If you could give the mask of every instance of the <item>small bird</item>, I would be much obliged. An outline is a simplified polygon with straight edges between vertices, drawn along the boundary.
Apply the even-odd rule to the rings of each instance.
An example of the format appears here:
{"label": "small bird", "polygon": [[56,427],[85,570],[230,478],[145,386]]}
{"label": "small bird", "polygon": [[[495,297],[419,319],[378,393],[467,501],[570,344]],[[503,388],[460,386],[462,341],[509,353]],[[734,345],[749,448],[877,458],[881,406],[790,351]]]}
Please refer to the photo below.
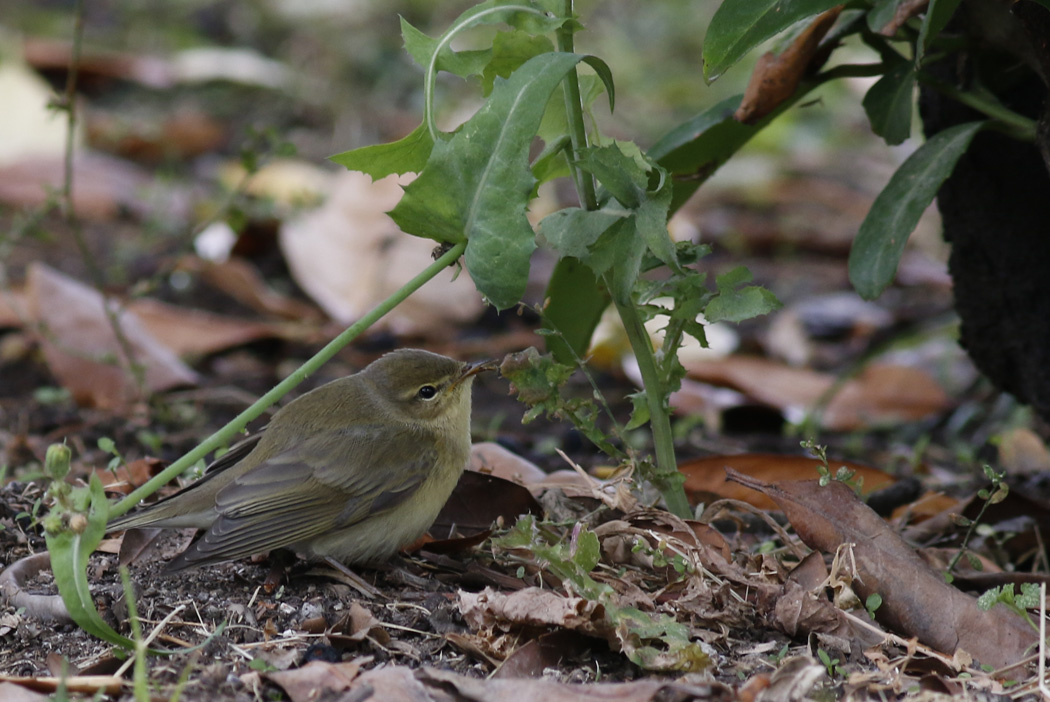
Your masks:
{"label": "small bird", "polygon": [[262,432],[242,441],[212,464],[200,480],[147,508],[114,519],[107,525],[110,531],[146,527],[202,529],[206,532],[166,566],[169,571],[233,560],[280,548],[288,548],[311,560],[326,560],[346,564],[380,563],[420,537],[435,520],[468,462],[470,447],[471,386],[476,373],[493,368],[493,363],[467,364],[423,350],[405,349],[388,353],[355,374],[334,381],[302,395],[278,411]]}

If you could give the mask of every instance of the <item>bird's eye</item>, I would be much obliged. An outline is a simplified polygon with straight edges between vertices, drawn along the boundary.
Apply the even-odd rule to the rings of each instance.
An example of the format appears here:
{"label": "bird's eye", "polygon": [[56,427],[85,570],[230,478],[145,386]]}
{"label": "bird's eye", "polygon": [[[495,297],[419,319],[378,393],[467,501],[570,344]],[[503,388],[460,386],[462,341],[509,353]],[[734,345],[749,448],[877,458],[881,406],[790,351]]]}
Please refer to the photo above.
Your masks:
{"label": "bird's eye", "polygon": [[417,394],[420,399],[427,400],[431,400],[436,397],[438,392],[436,387],[432,385],[424,385],[419,389]]}

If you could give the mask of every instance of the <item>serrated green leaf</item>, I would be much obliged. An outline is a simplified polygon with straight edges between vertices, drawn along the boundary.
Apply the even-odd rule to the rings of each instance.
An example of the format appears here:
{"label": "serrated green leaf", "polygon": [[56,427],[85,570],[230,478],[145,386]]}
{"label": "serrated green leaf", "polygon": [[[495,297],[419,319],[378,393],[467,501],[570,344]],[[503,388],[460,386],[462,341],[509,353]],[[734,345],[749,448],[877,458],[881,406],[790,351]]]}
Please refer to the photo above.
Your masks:
{"label": "serrated green leaf", "polygon": [[600,276],[605,275],[609,286],[609,291],[615,301],[621,304],[630,304],[634,285],[640,273],[641,263],[647,246],[639,234],[634,216],[618,221],[601,235],[592,247],[588,262],[594,272]]}
{"label": "serrated green leaf", "polygon": [[633,393],[628,396],[632,403],[632,411],[629,420],[625,426],[625,430],[630,431],[639,428],[645,424],[650,420],[650,410],[647,397],[645,391]]}
{"label": "serrated green leaf", "polygon": [[425,124],[422,124],[407,136],[395,142],[373,145],[344,152],[330,157],[332,161],[349,169],[366,173],[376,180],[380,179],[392,174],[417,173],[423,169],[432,152],[433,142]]}
{"label": "serrated green leaf", "polygon": [[429,37],[401,17],[401,29],[405,48],[417,64],[426,67],[430,64],[435,52],[439,52],[435,66],[436,70],[445,71],[464,78],[475,75],[480,75],[492,58],[493,50],[489,49],[461,51],[457,52],[452,50],[448,43],[439,46],[440,40]]}
{"label": "serrated green leaf", "polygon": [[714,81],[727,69],[755,47],[799,21],[818,14],[841,4],[840,0],[724,0],[715,13],[708,28],[703,49],[704,77],[709,82]]}
{"label": "serrated green leaf", "polygon": [[720,293],[707,304],[704,310],[705,317],[709,323],[720,321],[738,322],[768,313],[780,307],[780,303],[770,291],[757,286],[750,286],[737,289],[741,285],[751,281],[752,277],[746,267],[740,266],[716,277],[716,284]]}
{"label": "serrated green leaf", "polygon": [[648,181],[648,169],[646,164],[624,154],[617,143],[608,145],[590,147],[582,151],[577,164],[580,168],[594,175],[605,189],[624,206],[632,209],[638,207],[644,195]]}
{"label": "serrated green leaf", "polygon": [[886,187],[877,197],[859,230],[849,255],[849,277],[856,290],[866,299],[875,299],[892,280],[907,240],[922,214],[932,201],[941,185],[951,173],[957,161],[967,149],[974,136],[987,123],[983,122],[971,122],[952,127],[936,134],[912,154],[893,175]]}
{"label": "serrated green leaf", "polygon": [[708,322],[724,321],[739,322],[769,313],[779,308],[781,304],[769,290],[756,286],[751,286],[738,290],[721,293],[710,302],[704,311]]}
{"label": "serrated green leaf", "polygon": [[496,77],[507,78],[529,59],[541,54],[554,51],[554,44],[545,36],[534,36],[520,30],[506,32],[499,32],[493,39],[493,46],[490,59],[481,72],[482,94],[487,97],[491,92]]}
{"label": "serrated green leaf", "polygon": [[535,181],[528,167],[528,152],[548,100],[566,74],[583,58],[575,54],[551,53],[532,58],[505,80],[497,80],[488,101],[450,140],[436,143],[419,177],[405,188],[405,195],[390,215],[405,232],[446,242],[467,241],[466,264],[479,291],[501,310],[517,303],[524,292],[528,274],[530,256],[535,247],[534,234],[525,212]]}
{"label": "serrated green leaf", "polygon": [[623,210],[604,210],[590,211],[579,208],[566,208],[548,215],[539,224],[539,233],[553,249],[563,256],[571,256],[586,263],[590,261],[591,255],[590,247],[597,241],[600,236],[614,224],[622,220],[627,213]]}
{"label": "serrated green leaf", "polygon": [[862,102],[874,133],[880,136],[890,145],[900,144],[910,136],[914,101],[914,91],[916,76],[913,64],[902,59],[884,74],[867,92]]}

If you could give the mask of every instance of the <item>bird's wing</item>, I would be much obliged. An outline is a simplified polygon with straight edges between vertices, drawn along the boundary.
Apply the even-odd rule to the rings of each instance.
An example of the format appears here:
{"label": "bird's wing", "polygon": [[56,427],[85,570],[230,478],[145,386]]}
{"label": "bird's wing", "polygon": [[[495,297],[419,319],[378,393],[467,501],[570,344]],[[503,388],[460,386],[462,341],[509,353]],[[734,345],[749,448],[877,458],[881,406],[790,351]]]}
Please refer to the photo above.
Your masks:
{"label": "bird's wing", "polygon": [[219,515],[208,531],[170,566],[174,569],[193,565],[231,560],[290,545],[363,520],[372,515],[391,508],[414,494],[430,472],[436,460],[434,441],[422,433],[399,427],[367,425],[341,428],[314,434],[292,448],[261,463],[218,492],[215,504]]}

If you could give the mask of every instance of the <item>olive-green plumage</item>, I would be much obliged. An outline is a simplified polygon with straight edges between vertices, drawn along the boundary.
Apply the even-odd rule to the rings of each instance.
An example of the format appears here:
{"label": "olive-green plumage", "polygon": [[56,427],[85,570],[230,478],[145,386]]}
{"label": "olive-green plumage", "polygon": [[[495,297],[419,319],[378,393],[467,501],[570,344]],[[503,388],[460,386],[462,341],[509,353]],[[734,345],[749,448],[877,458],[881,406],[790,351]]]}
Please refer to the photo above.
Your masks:
{"label": "olive-green plumage", "polygon": [[171,570],[231,560],[279,548],[289,548],[310,559],[332,558],[348,564],[382,561],[421,536],[432,523],[455,486],[469,458],[472,376],[489,365],[467,364],[422,350],[406,349],[388,353],[358,373],[327,384],[295,399],[276,413],[267,427],[258,435],[238,444],[209,468],[204,477],[174,495],[140,511],[117,518],[107,526],[111,530],[148,527],[205,529],[205,533],[168,565]]}

